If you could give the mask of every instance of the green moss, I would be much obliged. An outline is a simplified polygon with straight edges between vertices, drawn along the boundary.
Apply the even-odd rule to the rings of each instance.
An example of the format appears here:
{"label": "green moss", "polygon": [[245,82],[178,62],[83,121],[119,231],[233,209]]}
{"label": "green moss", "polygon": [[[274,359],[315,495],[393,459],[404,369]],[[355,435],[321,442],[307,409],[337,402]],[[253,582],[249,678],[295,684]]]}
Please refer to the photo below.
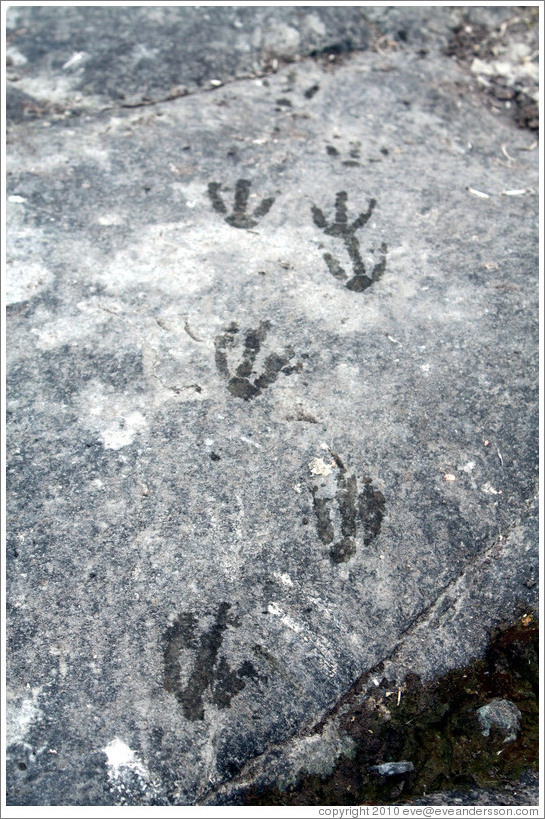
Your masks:
{"label": "green moss", "polygon": [[[516,782],[524,770],[537,769],[539,717],[538,708],[539,638],[538,625],[533,616],[525,615],[512,625],[498,629],[493,635],[485,657],[424,686],[416,676],[409,676],[404,683],[401,696],[384,680],[370,697],[342,717],[341,728],[355,741],[355,751],[349,756],[341,756],[331,777],[304,776],[294,788],[284,792],[276,788],[246,795],[242,804],[267,805],[332,805],[385,804],[443,790],[464,790],[474,787],[501,787],[507,783]],[[495,697],[508,699],[515,703],[522,714],[521,727],[516,740],[508,743],[492,728],[489,737],[484,737],[476,717],[477,709]],[[415,772],[395,777],[378,777],[369,772],[369,767],[385,761],[413,761]]]}

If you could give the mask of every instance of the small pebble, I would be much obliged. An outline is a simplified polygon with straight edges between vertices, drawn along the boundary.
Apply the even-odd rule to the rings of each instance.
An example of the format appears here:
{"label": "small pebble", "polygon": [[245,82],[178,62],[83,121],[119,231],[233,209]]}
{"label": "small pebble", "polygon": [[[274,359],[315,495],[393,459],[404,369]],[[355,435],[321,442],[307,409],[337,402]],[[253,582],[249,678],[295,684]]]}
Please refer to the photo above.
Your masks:
{"label": "small pebble", "polygon": [[517,706],[509,700],[496,698],[491,701],[477,710],[477,717],[481,727],[483,736],[489,736],[492,725],[505,736],[504,743],[510,742],[515,740],[520,727],[521,713]]}
{"label": "small pebble", "polygon": [[414,770],[414,766],[412,762],[408,761],[403,761],[399,762],[389,762],[369,767],[369,772],[382,776],[393,776],[413,772]]}

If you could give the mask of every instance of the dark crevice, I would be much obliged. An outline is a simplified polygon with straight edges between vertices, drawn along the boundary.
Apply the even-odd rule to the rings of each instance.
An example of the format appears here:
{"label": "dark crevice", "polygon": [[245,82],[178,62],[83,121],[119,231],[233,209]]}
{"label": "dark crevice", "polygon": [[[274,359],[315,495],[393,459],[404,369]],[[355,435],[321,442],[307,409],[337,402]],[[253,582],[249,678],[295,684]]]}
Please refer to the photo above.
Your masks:
{"label": "dark crevice", "polygon": [[[403,686],[403,694],[384,678],[371,694],[343,713],[339,730],[353,740],[353,753],[339,757],[331,776],[306,775],[286,790],[275,788],[249,788],[232,804],[257,805],[336,805],[389,804],[447,790],[462,793],[469,789],[514,787],[525,771],[537,770],[539,761],[539,634],[537,620],[526,612],[514,624],[501,626],[493,633],[485,657],[424,685],[416,675],[408,675]],[[493,724],[488,735],[484,734],[476,713],[484,704],[497,699],[513,703],[521,713],[520,728],[515,739],[509,742],[500,728]],[[379,775],[383,763],[405,763],[391,766],[389,775]]]}

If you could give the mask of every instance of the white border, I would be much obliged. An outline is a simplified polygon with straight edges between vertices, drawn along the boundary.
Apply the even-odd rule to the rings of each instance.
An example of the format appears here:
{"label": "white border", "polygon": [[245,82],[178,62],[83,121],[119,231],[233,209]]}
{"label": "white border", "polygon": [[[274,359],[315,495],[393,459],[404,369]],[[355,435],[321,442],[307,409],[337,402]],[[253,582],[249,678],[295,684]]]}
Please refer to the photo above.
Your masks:
{"label": "white border", "polygon": [[[1,501],[1,553],[2,607],[1,651],[2,667],[1,747],[2,770],[0,774],[2,785],[0,816],[5,817],[98,817],[194,817],[318,817],[320,808],[316,807],[209,807],[190,806],[154,807],[74,807],[7,807],[5,801],[5,662],[6,658],[5,561],[6,529],[5,483],[5,398],[6,346],[4,300],[4,285],[2,281],[0,350],[1,390],[1,472],[0,479]],[[412,6],[416,7],[448,5],[454,7],[493,6],[507,5],[500,2],[477,1],[440,3],[422,2],[350,2],[344,3],[322,2],[300,2],[228,3],[211,0],[199,3],[164,2],[160,3],[136,2],[62,2],[40,2],[33,0],[12,3],[1,1],[1,54],[6,55],[6,15],[8,8],[47,5],[62,7],[82,6],[97,7],[105,6],[140,7],[160,6],[169,7],[192,6],[210,7],[219,6],[243,7],[247,6],[286,7],[357,6],[361,7]],[[544,261],[544,218],[543,154],[540,153],[539,185],[540,243],[540,288],[539,305],[540,351],[539,377],[540,381],[540,470],[539,502],[540,506],[540,546],[545,545],[545,527],[543,511],[545,507],[545,452],[543,431],[545,427],[544,371],[545,364],[544,287],[545,272]],[[6,188],[6,94],[2,93],[1,119],[2,123],[1,158],[2,162],[1,195],[2,212],[1,269],[5,270],[6,259],[5,218]],[[540,742],[541,746],[539,815],[545,815],[544,776],[545,772],[544,735],[544,714],[542,709],[540,715]],[[544,39],[544,10],[541,2],[522,2],[508,4],[520,7],[540,7],[540,54],[543,55]],[[491,807],[487,808],[489,816],[521,816],[522,807]],[[337,819],[373,814],[365,811],[373,806],[364,806],[360,814],[357,807],[338,809]],[[540,66],[540,134],[543,138],[544,119],[542,98],[544,85],[543,59]],[[486,815],[485,809],[480,814],[472,813],[470,805],[459,809],[459,816]],[[540,584],[540,620],[543,615],[545,598],[543,584]],[[432,816],[448,815],[439,808],[430,807],[425,815]],[[6,67],[2,59],[1,70],[2,92],[6,87]],[[545,684],[541,673],[540,686],[540,702],[544,702]],[[540,641],[542,659],[544,657],[545,637],[541,628]],[[388,806],[380,806],[379,816],[395,815],[388,812]],[[403,816],[403,809],[400,805],[398,816]]]}

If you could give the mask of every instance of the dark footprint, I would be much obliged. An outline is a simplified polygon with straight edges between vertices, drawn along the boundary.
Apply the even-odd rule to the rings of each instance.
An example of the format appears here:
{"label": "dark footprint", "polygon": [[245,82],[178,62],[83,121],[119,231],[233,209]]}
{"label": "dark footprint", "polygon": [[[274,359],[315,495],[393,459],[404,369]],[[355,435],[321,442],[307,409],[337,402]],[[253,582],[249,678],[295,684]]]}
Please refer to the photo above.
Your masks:
{"label": "dark footprint", "polygon": [[[263,199],[253,212],[253,217],[247,214],[247,209],[251,186],[251,181],[243,179],[239,179],[236,184],[234,205],[232,213],[225,217],[225,221],[231,226],[242,229],[247,229],[255,227],[258,223],[258,220],[268,213],[274,201],[274,197]],[[211,182],[208,186],[208,193],[215,211],[223,215],[227,214],[227,209],[220,194],[221,187],[220,183]]]}
{"label": "dark footprint", "polygon": [[[330,546],[330,557],[335,564],[348,561],[356,552],[356,540],[359,518],[362,526],[363,542],[366,546],[380,533],[382,520],[384,516],[385,500],[382,492],[373,488],[371,478],[365,477],[363,490],[358,495],[358,485],[356,476],[347,472],[340,458],[336,457],[337,466],[335,498],[330,498],[319,495],[319,488],[313,484],[311,488],[319,538],[324,544]],[[340,521],[340,536],[336,539],[334,523],[331,518],[331,512],[336,504]]]}
{"label": "dark footprint", "polygon": [[[238,620],[228,613],[231,607],[229,603],[224,602],[219,605],[212,625],[199,633],[197,617],[191,612],[182,613],[163,634],[164,687],[166,691],[173,694],[181,706],[185,717],[191,721],[203,720],[205,713],[205,697],[219,709],[224,709],[230,706],[231,699],[246,687],[246,679],[267,682],[267,679],[258,673],[251,662],[246,660],[233,670],[224,656],[219,656],[224,631],[229,627],[240,625]],[[190,673],[184,674],[182,679],[182,659],[184,668],[189,663]]]}
{"label": "dark footprint", "polygon": [[360,244],[355,233],[366,225],[371,216],[376,204],[376,199],[371,199],[367,210],[363,212],[352,222],[348,222],[347,203],[347,195],[345,191],[337,192],[335,203],[335,220],[328,224],[323,212],[316,206],[312,205],[312,214],[314,222],[327,235],[342,239],[353,267],[353,276],[348,280],[348,275],[337,259],[331,253],[325,253],[323,257],[332,276],[341,281],[347,281],[345,286],[350,290],[356,292],[362,292],[382,277],[386,268],[387,252],[388,248],[386,243],[381,244],[381,259],[368,274],[360,252]]}
{"label": "dark footprint", "polygon": [[239,330],[237,324],[233,322],[215,340],[215,359],[218,372],[226,379],[229,392],[236,397],[250,400],[258,395],[275,381],[280,373],[287,374],[300,370],[303,365],[287,366],[296,353],[290,346],[286,347],[283,354],[272,352],[264,359],[262,374],[256,375],[254,368],[256,359],[270,327],[270,321],[261,321],[257,329],[251,329],[246,332],[242,352],[242,357],[234,375],[231,375],[228,362],[228,351],[236,347]]}

